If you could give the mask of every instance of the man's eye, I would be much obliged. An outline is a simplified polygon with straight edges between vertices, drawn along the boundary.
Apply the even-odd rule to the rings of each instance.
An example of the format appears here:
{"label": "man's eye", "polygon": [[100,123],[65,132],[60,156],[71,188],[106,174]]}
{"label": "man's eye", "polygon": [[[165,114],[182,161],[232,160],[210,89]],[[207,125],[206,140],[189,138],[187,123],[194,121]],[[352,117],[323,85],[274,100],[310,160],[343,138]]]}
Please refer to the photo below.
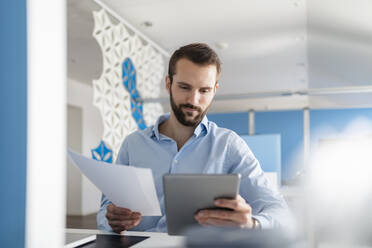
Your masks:
{"label": "man's eye", "polygon": [[180,88],[185,90],[189,88],[186,86],[180,86]]}
{"label": "man's eye", "polygon": [[203,89],[202,88],[201,93],[207,93],[211,90],[209,89]]}

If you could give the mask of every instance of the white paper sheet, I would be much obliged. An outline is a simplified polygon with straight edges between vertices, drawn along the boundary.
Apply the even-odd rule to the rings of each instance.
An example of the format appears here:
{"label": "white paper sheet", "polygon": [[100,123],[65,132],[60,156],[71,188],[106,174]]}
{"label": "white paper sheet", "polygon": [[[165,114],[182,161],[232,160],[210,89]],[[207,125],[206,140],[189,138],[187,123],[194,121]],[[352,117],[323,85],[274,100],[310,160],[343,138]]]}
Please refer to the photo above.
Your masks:
{"label": "white paper sheet", "polygon": [[144,216],[160,216],[161,212],[159,202],[157,196],[151,169],[131,167],[130,166],[118,165],[108,163],[91,159],[85,157],[68,149],[68,155],[71,160],[81,171],[87,177],[102,191],[111,202],[118,206],[130,209],[139,212]]}

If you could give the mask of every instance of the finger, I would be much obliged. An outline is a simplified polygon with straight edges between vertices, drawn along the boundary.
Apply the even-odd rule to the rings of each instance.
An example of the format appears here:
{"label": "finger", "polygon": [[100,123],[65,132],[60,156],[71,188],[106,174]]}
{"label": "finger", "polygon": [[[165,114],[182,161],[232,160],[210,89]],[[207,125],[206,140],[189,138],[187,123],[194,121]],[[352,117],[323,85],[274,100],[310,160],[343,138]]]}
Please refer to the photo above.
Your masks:
{"label": "finger", "polygon": [[142,217],[142,214],[139,212],[132,212],[132,216],[136,218],[138,218]]}
{"label": "finger", "polygon": [[120,225],[128,227],[129,226],[134,225],[134,226],[138,225],[142,218],[141,216],[135,216],[130,219],[120,220],[109,220],[109,224],[110,223],[113,225]]}
{"label": "finger", "polygon": [[244,199],[243,199],[244,201],[239,200],[241,199],[225,199],[222,198],[215,200],[214,203],[217,207],[229,208],[235,210],[235,211],[248,212],[250,213],[251,211],[251,207],[246,203]]}
{"label": "finger", "polygon": [[246,202],[244,198],[239,194],[238,194],[236,199],[239,201],[244,202]]}
{"label": "finger", "polygon": [[128,229],[128,228],[127,226],[117,225],[110,225],[113,231],[117,233],[119,233]]}
{"label": "finger", "polygon": [[128,230],[136,226],[140,223],[141,219],[136,219],[138,220],[126,221],[115,221],[109,222],[110,226],[114,229],[112,230],[116,229],[121,231],[126,230]]}
{"label": "finger", "polygon": [[200,218],[199,222],[201,225],[208,226],[226,227],[237,227],[241,226],[241,224],[233,222],[233,221],[217,219],[213,218],[209,218],[203,219],[205,218],[201,219]]}
{"label": "finger", "polygon": [[111,227],[113,231],[113,232],[121,234],[120,233],[124,231],[126,230],[121,227]]}
{"label": "finger", "polygon": [[124,229],[127,229],[131,227],[135,222],[136,221],[131,220],[119,221],[115,220],[113,221],[109,221],[109,225],[112,227],[118,228],[120,227]]}
{"label": "finger", "polygon": [[106,214],[106,218],[109,220],[130,220],[137,219],[140,217],[137,215],[133,215],[123,214],[119,215],[108,212]]}
{"label": "finger", "polygon": [[120,215],[123,214],[132,214],[132,211],[130,209],[118,207],[113,207],[111,211],[114,214]]}
{"label": "finger", "polygon": [[121,232],[126,230],[125,226],[119,225],[115,225],[112,223],[108,222],[108,223],[112,229],[113,232],[117,233],[121,233]]}
{"label": "finger", "polygon": [[142,218],[143,217],[139,214],[135,214],[137,215],[132,215],[132,216],[131,220],[134,226],[138,225]]}
{"label": "finger", "polygon": [[211,218],[223,220],[230,221],[240,224],[248,224],[251,219],[251,214],[249,213],[235,211],[219,210],[202,210],[196,215],[200,218],[206,219],[207,218]]}
{"label": "finger", "polygon": [[131,227],[120,227],[122,226],[118,227],[120,226],[114,227],[116,226],[112,227],[112,229],[115,233],[119,233],[119,234],[123,233],[128,230],[130,230]]}
{"label": "finger", "polygon": [[195,219],[198,223],[199,224],[203,226],[208,226],[202,222],[206,220],[202,218],[201,218],[196,215],[194,217]]}
{"label": "finger", "polygon": [[110,204],[108,205],[107,205],[106,209],[108,210],[106,211],[114,214],[127,214],[125,213],[129,214],[133,212],[130,209],[119,207],[114,204]]}
{"label": "finger", "polygon": [[114,204],[109,204],[109,206],[108,204],[106,208],[107,212],[112,212],[114,207]]}
{"label": "finger", "polygon": [[113,220],[108,222],[111,226],[120,227],[126,227],[132,224],[133,223],[135,222],[132,220]]}
{"label": "finger", "polygon": [[140,223],[141,219],[141,216],[139,219],[135,220],[134,221],[133,226],[132,227],[136,226]]}

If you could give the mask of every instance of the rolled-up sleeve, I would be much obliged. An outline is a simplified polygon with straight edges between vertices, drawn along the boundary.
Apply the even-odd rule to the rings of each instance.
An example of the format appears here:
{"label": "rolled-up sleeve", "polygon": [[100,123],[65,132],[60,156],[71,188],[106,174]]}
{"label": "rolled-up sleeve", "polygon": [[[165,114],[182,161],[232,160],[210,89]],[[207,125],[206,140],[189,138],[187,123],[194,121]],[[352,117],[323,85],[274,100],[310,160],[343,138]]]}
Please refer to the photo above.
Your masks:
{"label": "rolled-up sleeve", "polygon": [[[102,194],[100,208],[97,214],[96,221],[97,219],[97,225],[98,229],[110,232],[112,232],[112,229],[108,223],[106,216],[107,209],[107,205],[108,205],[112,203],[104,194]],[[129,164],[129,160],[127,148],[127,139],[125,139],[121,146],[120,150],[119,151],[118,156],[115,163],[116,164],[128,165]]]}
{"label": "rolled-up sleeve", "polygon": [[104,194],[102,194],[101,201],[101,205],[99,210],[97,214],[97,223],[98,229],[107,231],[111,232],[112,230],[112,229],[108,223],[108,221],[106,217],[107,208],[107,205],[111,203]]}
{"label": "rolled-up sleeve", "polygon": [[253,154],[244,140],[235,133],[232,133],[229,140],[228,165],[228,173],[240,173],[241,175],[240,194],[252,208],[252,217],[259,221],[262,228],[276,228],[293,229],[294,225],[294,219],[283,197],[277,189],[269,181],[264,174],[258,161]]}

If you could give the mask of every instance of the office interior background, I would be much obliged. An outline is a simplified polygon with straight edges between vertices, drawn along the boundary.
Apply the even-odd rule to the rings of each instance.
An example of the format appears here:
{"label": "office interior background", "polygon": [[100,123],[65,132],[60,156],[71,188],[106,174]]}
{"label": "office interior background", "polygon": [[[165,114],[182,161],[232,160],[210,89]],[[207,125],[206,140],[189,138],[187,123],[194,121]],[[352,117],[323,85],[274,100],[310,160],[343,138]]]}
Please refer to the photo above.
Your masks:
{"label": "office interior background", "polygon": [[[172,52],[180,46],[193,42],[205,42],[215,49],[222,61],[222,75],[219,81],[220,87],[207,117],[219,125],[233,130],[245,140],[259,160],[265,173],[284,195],[300,221],[305,221],[303,182],[310,176],[316,155],[322,146],[343,140],[371,138],[372,132],[372,2],[367,0],[312,0],[222,1],[142,0],[72,0],[62,1],[18,0],[1,3],[2,15],[2,69],[1,95],[2,133],[1,154],[3,158],[1,178],[2,200],[1,213],[1,246],[22,247],[62,247],[65,226],[74,227],[74,220],[83,220],[78,227],[91,228],[92,221],[84,227],[84,217],[94,216],[99,207],[101,192],[66,159],[66,145],[88,157],[113,163],[123,138],[129,133],[153,124],[158,115],[169,111],[169,99],[164,86],[168,60]],[[366,162],[356,159],[354,164],[345,167],[325,163],[328,178],[345,174],[346,181],[357,172],[372,173]],[[320,189],[326,191],[333,187],[324,183]],[[362,185],[369,190],[372,184]],[[356,178],[354,184],[364,180]]]}

